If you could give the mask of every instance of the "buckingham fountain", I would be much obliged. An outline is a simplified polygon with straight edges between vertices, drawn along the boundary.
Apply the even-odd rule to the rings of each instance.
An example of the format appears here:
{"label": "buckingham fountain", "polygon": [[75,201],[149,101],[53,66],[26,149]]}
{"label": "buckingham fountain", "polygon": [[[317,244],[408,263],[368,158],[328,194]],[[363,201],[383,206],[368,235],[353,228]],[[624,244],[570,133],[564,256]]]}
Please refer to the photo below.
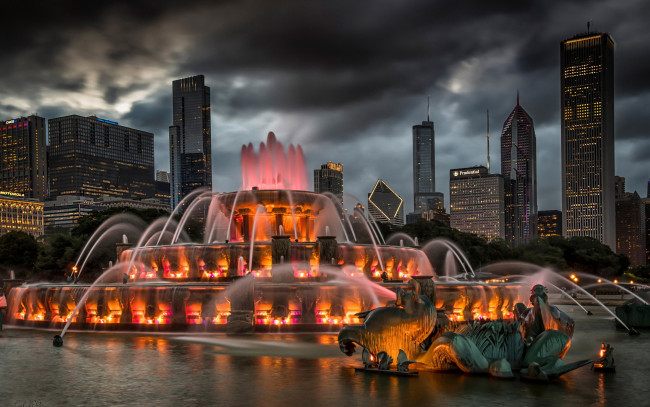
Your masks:
{"label": "buckingham fountain", "polygon": [[[261,143],[257,153],[252,144],[242,146],[242,188],[235,192],[221,194],[197,190],[177,207],[184,211],[180,217],[175,213],[148,226],[135,227],[136,221],[123,215],[107,221],[89,240],[71,274],[74,282],[25,284],[9,290],[8,323],[21,326],[57,329],[151,331],[224,331],[228,333],[305,331],[316,332],[338,331],[342,326],[361,322],[357,313],[394,301],[397,289],[407,289],[410,279],[435,281],[436,307],[451,321],[510,318],[521,291],[516,284],[439,280],[429,255],[411,242],[386,245],[374,221],[357,212],[348,216],[337,198],[307,191],[305,162],[301,146],[285,149],[270,132],[266,143]],[[118,261],[112,265],[92,284],[75,284],[93,250],[108,243],[116,244]],[[469,263],[451,242],[439,242],[446,251],[447,262],[460,265],[468,276]],[[202,243],[191,242],[184,229],[192,219],[199,219],[204,226]],[[138,241],[130,244],[127,234]]]}

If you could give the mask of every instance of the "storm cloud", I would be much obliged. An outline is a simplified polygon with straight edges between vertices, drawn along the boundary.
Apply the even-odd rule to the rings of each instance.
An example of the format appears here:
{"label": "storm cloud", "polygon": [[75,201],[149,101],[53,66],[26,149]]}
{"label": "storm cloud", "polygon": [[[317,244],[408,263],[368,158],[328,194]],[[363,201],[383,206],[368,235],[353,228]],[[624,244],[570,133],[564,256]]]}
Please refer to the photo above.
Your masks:
{"label": "storm cloud", "polygon": [[430,114],[436,129],[436,186],[448,198],[448,169],[486,163],[486,109],[490,111],[492,171],[499,171],[501,127],[520,95],[521,104],[534,119],[538,140],[539,209],[560,209],[559,42],[585,30],[589,19],[593,30],[611,33],[616,42],[616,174],[626,177],[628,190],[638,190],[645,197],[650,149],[647,108],[650,104],[650,32],[645,21],[650,12],[650,4],[643,1],[566,1],[552,5],[547,2],[449,2],[387,1],[309,1],[139,2],[48,2],[30,8],[15,2],[5,8],[4,34],[0,42],[4,53],[0,71],[0,117],[10,118],[35,113],[50,118],[68,114],[94,114],[155,133],[156,168],[169,168],[168,127],[171,123],[171,80],[202,73],[211,89],[214,190],[236,190],[240,184],[239,153],[242,143],[263,141],[270,130],[284,143],[300,143],[305,151],[309,171],[330,160],[344,165],[345,191],[364,200],[377,178],[382,178],[405,199],[407,213],[412,207],[412,126],[426,119],[426,96],[431,95]]}

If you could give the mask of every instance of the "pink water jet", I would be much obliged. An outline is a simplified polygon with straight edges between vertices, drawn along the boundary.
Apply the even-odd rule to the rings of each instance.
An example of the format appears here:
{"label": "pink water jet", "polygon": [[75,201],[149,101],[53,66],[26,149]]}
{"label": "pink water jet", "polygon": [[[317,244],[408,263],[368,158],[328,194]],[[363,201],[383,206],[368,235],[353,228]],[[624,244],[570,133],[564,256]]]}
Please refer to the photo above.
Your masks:
{"label": "pink water jet", "polygon": [[255,152],[253,144],[243,145],[241,153],[242,189],[249,190],[256,188],[262,190],[282,189],[297,190],[308,190],[304,153],[299,144],[296,148],[291,143],[286,154],[281,142],[277,141],[273,132],[269,132],[266,143],[262,142],[259,147],[259,154]]}

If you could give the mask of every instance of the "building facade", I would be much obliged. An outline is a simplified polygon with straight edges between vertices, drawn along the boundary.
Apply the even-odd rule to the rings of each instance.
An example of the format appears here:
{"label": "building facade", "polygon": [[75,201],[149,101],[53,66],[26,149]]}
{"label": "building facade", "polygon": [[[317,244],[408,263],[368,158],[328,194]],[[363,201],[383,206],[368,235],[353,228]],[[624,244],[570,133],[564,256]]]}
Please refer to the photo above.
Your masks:
{"label": "building facade", "polygon": [[136,209],[157,209],[169,211],[169,206],[161,203],[156,199],[131,200],[112,197],[106,197],[94,198],[81,196],[67,195],[60,195],[56,199],[45,202],[43,211],[44,223],[47,233],[54,232],[59,228],[70,229],[77,226],[79,218],[89,215],[92,211],[101,211],[109,208],[122,207],[128,207]]}
{"label": "building facade", "polygon": [[0,121],[0,192],[8,192],[28,198],[44,201],[47,196],[47,173],[45,119],[38,116],[32,116]]}
{"label": "building facade", "polygon": [[7,193],[0,193],[0,235],[13,231],[20,231],[31,235],[35,237],[42,236],[44,232],[43,203],[35,199],[25,198],[19,194],[5,192]]}
{"label": "building facade", "polygon": [[501,174],[490,174],[485,166],[477,166],[477,167],[450,169],[450,226],[464,232],[486,237],[488,240],[501,239],[505,238],[504,197],[504,182]]}
{"label": "building facade", "polygon": [[588,33],[579,35],[561,42],[561,129],[563,233],[564,237],[587,236],[595,238],[614,249],[616,245],[616,232],[614,186],[614,52],[615,44],[610,34]]}
{"label": "building facade", "polygon": [[521,106],[517,94],[517,104],[504,123],[501,135],[501,172],[504,178],[505,232],[505,240],[513,246],[527,243],[537,237],[537,218],[538,214],[537,201],[536,141],[533,119]]}
{"label": "building facade", "polygon": [[637,192],[631,193],[626,192],[624,177],[615,176],[616,227],[616,253],[620,254],[624,254],[629,258],[631,266],[641,266],[646,265],[647,261],[646,246],[646,207],[644,202],[640,197]]}
{"label": "building facade", "polygon": [[444,194],[436,192],[435,181],[435,138],[434,123],[427,118],[427,121],[423,121],[421,125],[414,125],[412,129],[413,137],[413,179],[414,201],[414,213],[418,214],[426,211],[435,210],[439,204],[444,202]]}
{"label": "building facade", "polygon": [[562,236],[562,211],[556,210],[549,210],[545,211],[538,211],[538,237]]}
{"label": "building facade", "polygon": [[314,170],[314,192],[322,194],[328,192],[338,197],[341,204],[343,204],[343,166],[339,163],[328,162],[320,167],[322,168]]}
{"label": "building facade", "polygon": [[170,189],[172,208],[176,207],[182,199],[195,189],[203,187],[212,188],[211,143],[210,88],[205,86],[203,74],[173,81],[172,85],[173,95],[173,123],[169,128],[170,150]]}
{"label": "building facade", "polygon": [[397,226],[404,226],[404,214],[403,199],[396,192],[391,189],[385,181],[378,179],[372,191],[368,195],[368,208],[369,216],[372,216],[377,222],[390,223]]}
{"label": "building facade", "polygon": [[48,120],[48,133],[49,137],[48,156],[50,187],[49,200],[65,194],[93,198],[108,196],[131,199],[145,199],[154,197],[154,135],[149,132],[117,125],[118,123],[92,116],[86,117],[71,115]]}

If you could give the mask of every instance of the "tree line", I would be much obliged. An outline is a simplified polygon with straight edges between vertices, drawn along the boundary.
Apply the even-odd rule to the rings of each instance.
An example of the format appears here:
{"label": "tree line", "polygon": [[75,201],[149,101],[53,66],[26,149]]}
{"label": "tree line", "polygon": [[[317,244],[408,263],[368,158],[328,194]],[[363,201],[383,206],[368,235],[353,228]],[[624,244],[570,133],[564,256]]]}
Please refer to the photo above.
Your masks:
{"label": "tree line", "polygon": [[[558,236],[539,238],[527,244],[512,248],[503,240],[488,241],[482,237],[456,230],[439,221],[419,219],[417,222],[400,227],[382,223],[378,224],[384,236],[402,232],[424,243],[435,238],[443,238],[453,241],[463,251],[474,268],[501,261],[513,260],[526,262],[545,267],[589,273],[610,279],[621,276],[636,280],[642,283],[650,281],[650,266],[629,268],[629,259],[624,255],[616,254],[607,246],[592,238],[586,237],[565,238]],[[49,230],[45,237],[37,239],[26,233],[13,231],[0,236],[0,273],[7,278],[10,270],[14,270],[16,277],[27,280],[62,281],[72,268],[89,238],[105,220],[119,213],[130,213],[140,218],[148,224],[158,218],[169,215],[167,211],[152,209],[111,208],[101,211],[95,211],[79,219],[78,225],[70,230]],[[84,269],[82,281],[93,281],[116,255],[114,244],[96,248]],[[200,241],[201,224],[192,220],[185,227],[193,241]],[[366,240],[370,243],[369,237],[357,234],[361,241]]]}

